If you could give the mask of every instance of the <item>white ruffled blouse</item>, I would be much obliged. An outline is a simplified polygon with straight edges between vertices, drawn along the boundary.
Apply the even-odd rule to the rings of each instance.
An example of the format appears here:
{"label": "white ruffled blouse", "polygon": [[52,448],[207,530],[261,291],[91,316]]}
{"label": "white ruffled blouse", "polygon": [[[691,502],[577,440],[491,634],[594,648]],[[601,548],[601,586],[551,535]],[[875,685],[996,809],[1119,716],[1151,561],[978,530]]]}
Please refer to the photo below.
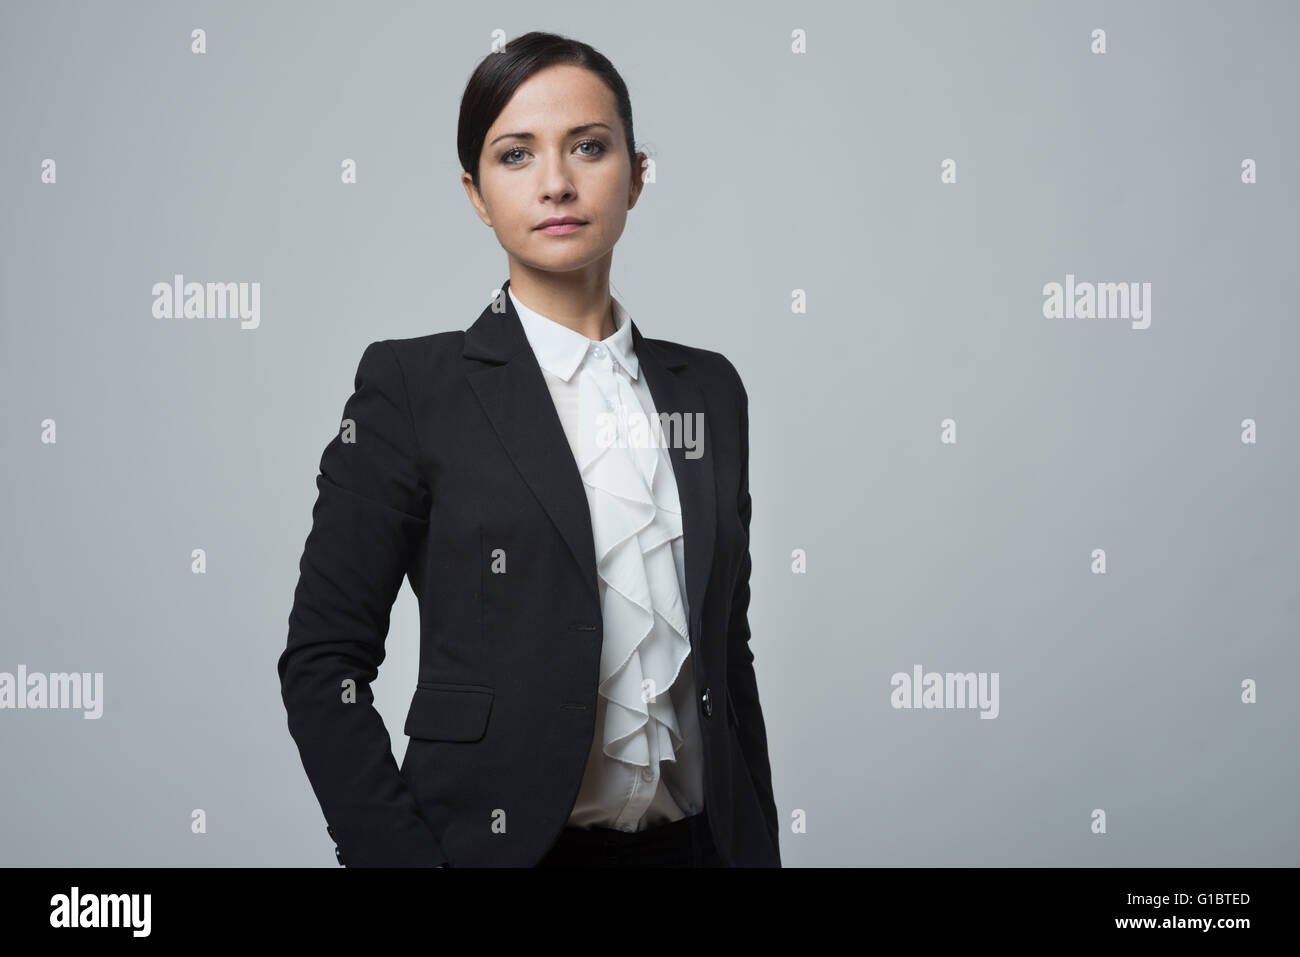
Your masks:
{"label": "white ruffled blouse", "polygon": [[522,305],[511,287],[508,291],[547,384],[580,471],[590,507],[604,632],[597,699],[596,730],[579,794],[567,823],[575,828],[596,826],[635,831],[697,813],[703,808],[702,754],[690,655],[681,508],[668,448],[655,440],[656,413],[650,391],[639,371],[627,310],[611,295],[616,332],[598,343]]}

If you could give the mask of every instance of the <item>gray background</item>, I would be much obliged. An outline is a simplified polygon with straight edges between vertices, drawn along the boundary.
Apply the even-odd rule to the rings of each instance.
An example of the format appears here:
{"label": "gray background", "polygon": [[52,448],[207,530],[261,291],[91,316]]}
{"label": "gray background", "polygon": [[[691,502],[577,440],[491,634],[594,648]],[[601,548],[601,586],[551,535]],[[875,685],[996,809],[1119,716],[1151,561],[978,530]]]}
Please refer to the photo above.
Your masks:
{"label": "gray background", "polygon": [[[507,275],[505,255],[460,188],[454,133],[463,84],[498,30],[569,33],[608,54],[630,85],[637,140],[658,165],[614,255],[613,285],[644,333],[726,353],[751,394],[753,642],[780,814],[807,813],[807,833],[782,835],[786,865],[1300,865],[1297,807],[1297,307],[1297,7],[1280,3],[664,3],[637,9],[604,3],[500,3],[485,11],[409,4],[19,4],[0,13],[3,455],[7,523],[0,550],[0,670],[105,672],[105,716],[92,722],[71,711],[0,711],[0,863],[14,865],[335,865],[333,847],[287,728],[276,673],[323,448],[333,434],[367,342],[467,327]],[[152,285],[177,273],[198,281],[262,282],[262,325],[152,318]],[[890,708],[890,675],[919,663],[928,670],[1000,672],[1000,714]],[[1152,282],[1152,325],[1042,318],[1042,285],[1078,280]],[[376,692],[399,761],[418,652],[417,602],[404,584]],[[339,184],[343,157],[358,160],[358,185]],[[958,444],[939,444],[939,422],[957,419]],[[958,160],[957,185],[939,183],[940,161]],[[58,420],[58,445],[39,442],[43,418]],[[1242,158],[1258,161],[1259,183],[1240,184]],[[1258,445],[1240,443],[1244,417],[1259,421]],[[207,30],[207,55],[189,53],[192,28]],[[808,30],[808,54],[790,54],[793,28]],[[808,290],[809,314],[790,314],[794,288]],[[1240,703],[1242,679],[1259,681],[1258,704]],[[58,185],[39,183],[44,158],[58,161]],[[1090,833],[1091,809],[1107,810],[1108,834]],[[1089,52],[1092,28],[1107,30],[1107,54]],[[207,549],[207,575],[189,571],[194,547]],[[794,548],[807,549],[808,574],[790,573]],[[191,809],[207,811],[207,834],[190,833]],[[1089,572],[1096,547],[1107,549],[1108,574]]]}

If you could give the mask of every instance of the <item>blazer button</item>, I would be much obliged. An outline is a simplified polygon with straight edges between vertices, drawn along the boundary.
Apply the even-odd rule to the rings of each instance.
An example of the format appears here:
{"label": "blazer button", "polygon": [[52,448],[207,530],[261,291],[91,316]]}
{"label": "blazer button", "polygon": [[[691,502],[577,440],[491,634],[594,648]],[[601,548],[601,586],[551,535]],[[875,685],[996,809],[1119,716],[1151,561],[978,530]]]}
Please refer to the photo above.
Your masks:
{"label": "blazer button", "polygon": [[340,850],[336,844],[335,850],[337,862],[341,865],[346,866],[342,857]]}
{"label": "blazer button", "polygon": [[706,717],[711,717],[712,711],[711,696],[710,689],[706,687],[701,699],[703,704]]}
{"label": "blazer button", "polygon": [[327,832],[329,836],[332,840],[338,840],[332,826],[327,825]]}

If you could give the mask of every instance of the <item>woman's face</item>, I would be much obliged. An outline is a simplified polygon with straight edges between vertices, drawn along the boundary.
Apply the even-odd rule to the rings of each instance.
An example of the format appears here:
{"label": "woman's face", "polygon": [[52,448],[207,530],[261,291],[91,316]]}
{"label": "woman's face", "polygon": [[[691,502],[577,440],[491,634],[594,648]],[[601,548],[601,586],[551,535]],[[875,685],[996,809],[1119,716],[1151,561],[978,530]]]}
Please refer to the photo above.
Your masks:
{"label": "woman's face", "polygon": [[[513,260],[546,272],[573,272],[608,259],[624,228],[627,213],[636,203],[642,184],[639,168],[634,176],[614,94],[593,72],[571,65],[556,65],[538,72],[521,85],[487,132],[479,166],[480,189],[476,191],[468,172],[461,176],[468,195],[482,221],[493,228],[499,242]],[[539,227],[545,220],[572,216],[583,224],[548,230]],[[638,153],[638,166],[645,158]]]}

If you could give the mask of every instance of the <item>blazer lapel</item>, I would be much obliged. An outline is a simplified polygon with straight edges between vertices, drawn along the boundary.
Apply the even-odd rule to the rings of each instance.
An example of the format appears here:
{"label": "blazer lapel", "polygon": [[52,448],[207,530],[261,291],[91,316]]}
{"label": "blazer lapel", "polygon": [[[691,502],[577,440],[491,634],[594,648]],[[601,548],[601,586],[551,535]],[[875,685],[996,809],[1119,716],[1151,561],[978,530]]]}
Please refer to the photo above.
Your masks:
{"label": "blazer lapel", "polygon": [[[668,352],[642,336],[632,320],[632,333],[640,374],[644,375],[658,414],[680,413],[680,426],[669,424],[665,432],[679,496],[683,525],[687,597],[691,621],[699,620],[702,612],[715,545],[716,512],[712,425],[706,412],[702,391],[689,372],[688,361],[681,355]],[[691,436],[702,454],[697,458],[687,458],[679,427],[684,428],[689,416],[692,426]],[[702,432],[693,427],[697,416],[703,427]]]}
{"label": "blazer lapel", "polygon": [[[523,477],[550,516],[577,561],[592,595],[600,600],[589,505],[583,483],[550,392],[508,293],[509,280],[466,333],[463,355],[469,362],[467,377],[500,440]],[[698,412],[704,421],[704,434],[693,436],[704,452],[699,458],[688,459],[680,441],[670,441],[669,451],[681,503],[686,563],[687,599],[693,620],[699,617],[712,561],[716,519],[711,429],[699,386],[689,377],[685,358],[663,353],[653,342],[643,339],[633,320],[632,333],[640,374],[644,375],[658,413],[680,412],[683,419]],[[674,430],[667,433],[669,440],[677,437]]]}

